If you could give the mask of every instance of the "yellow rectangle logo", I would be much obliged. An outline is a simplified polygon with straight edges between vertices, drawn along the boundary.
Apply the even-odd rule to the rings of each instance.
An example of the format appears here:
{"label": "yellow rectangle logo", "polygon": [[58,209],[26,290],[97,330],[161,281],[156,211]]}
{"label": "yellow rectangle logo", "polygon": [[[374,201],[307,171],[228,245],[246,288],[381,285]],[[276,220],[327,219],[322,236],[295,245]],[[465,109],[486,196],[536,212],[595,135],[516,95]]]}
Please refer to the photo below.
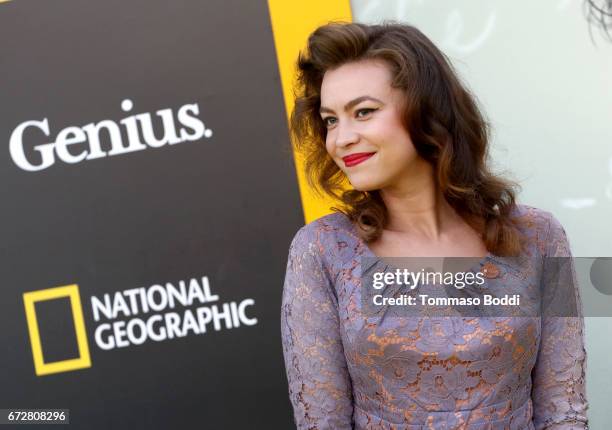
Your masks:
{"label": "yellow rectangle logo", "polygon": [[[36,375],[40,376],[86,368],[91,367],[91,362],[78,285],[73,284],[64,286],[29,292],[23,294],[26,317],[30,339]],[[43,353],[35,307],[36,302],[63,298],[68,297],[70,301],[79,353],[79,358],[58,361],[49,363],[45,363]]]}

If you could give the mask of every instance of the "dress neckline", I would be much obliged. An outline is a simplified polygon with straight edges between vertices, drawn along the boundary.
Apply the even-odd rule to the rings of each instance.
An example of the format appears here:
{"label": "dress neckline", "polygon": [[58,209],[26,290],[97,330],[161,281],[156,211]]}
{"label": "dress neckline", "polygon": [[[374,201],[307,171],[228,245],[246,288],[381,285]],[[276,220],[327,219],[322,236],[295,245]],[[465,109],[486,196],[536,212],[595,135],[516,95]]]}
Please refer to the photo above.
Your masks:
{"label": "dress neckline", "polygon": [[375,263],[380,262],[384,263],[388,268],[397,269],[394,265],[384,261],[384,259],[416,258],[442,258],[440,259],[449,258],[480,258],[477,262],[470,266],[466,271],[476,272],[480,270],[484,265],[491,261],[498,263],[500,263],[499,257],[487,250],[486,255],[481,258],[477,257],[437,257],[433,256],[427,257],[388,257],[378,256],[359,235],[358,227],[347,217],[349,223],[350,223],[352,231],[363,250],[362,257],[366,257],[374,259]]}

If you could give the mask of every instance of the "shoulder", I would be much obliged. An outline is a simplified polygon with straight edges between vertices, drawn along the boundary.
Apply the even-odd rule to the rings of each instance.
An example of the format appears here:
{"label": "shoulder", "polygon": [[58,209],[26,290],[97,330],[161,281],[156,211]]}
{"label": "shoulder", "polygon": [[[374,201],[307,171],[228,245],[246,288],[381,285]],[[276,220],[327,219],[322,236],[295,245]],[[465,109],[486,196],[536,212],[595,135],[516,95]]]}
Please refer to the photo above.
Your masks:
{"label": "shoulder", "polygon": [[552,246],[560,241],[566,241],[566,236],[565,231],[559,221],[551,212],[531,206],[522,204],[516,204],[512,211],[512,218],[520,232],[530,247],[535,247],[540,254],[548,254]]}
{"label": "shoulder", "polygon": [[316,242],[322,244],[332,242],[340,237],[351,233],[354,229],[352,224],[346,214],[335,212],[321,217],[305,225],[298,230],[293,239],[292,244],[300,244],[306,242]]}
{"label": "shoulder", "polygon": [[344,214],[339,212],[335,212],[319,218],[305,225],[298,230],[291,243],[290,252],[295,253],[302,253],[307,252],[317,259],[324,265],[333,271],[332,267],[347,259],[352,259],[362,248],[362,242],[358,236],[356,228],[349,218]]}

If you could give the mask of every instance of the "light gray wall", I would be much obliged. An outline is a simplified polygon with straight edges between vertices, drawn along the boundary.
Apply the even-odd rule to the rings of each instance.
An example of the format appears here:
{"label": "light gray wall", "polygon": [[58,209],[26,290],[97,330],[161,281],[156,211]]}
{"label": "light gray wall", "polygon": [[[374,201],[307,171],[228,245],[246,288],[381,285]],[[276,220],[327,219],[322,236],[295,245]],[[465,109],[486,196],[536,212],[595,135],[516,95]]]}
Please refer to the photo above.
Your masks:
{"label": "light gray wall", "polygon": [[[404,21],[416,26],[432,39],[450,58],[463,79],[477,96],[494,129],[492,156],[497,169],[510,172],[522,185],[521,202],[551,211],[566,229],[575,256],[612,256],[612,136],[612,43],[605,41],[595,29],[590,35],[581,0],[540,0],[536,1],[478,0],[352,0],[353,17],[355,22],[376,23],[389,18]],[[605,429],[612,420],[612,409],[609,404],[612,393],[612,371],[609,366],[612,355],[612,318],[590,318],[586,319],[587,333],[587,386],[592,430]]]}

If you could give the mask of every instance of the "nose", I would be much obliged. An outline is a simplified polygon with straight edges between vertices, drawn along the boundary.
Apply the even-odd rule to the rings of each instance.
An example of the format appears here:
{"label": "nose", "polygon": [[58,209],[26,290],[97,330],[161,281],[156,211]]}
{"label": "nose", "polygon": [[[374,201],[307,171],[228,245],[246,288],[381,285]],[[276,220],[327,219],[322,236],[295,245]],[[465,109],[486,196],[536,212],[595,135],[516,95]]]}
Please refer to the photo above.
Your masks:
{"label": "nose", "polygon": [[352,144],[357,142],[359,139],[359,135],[348,123],[342,124],[339,123],[336,128],[336,137],[335,142],[336,146],[341,147],[345,147]]}

